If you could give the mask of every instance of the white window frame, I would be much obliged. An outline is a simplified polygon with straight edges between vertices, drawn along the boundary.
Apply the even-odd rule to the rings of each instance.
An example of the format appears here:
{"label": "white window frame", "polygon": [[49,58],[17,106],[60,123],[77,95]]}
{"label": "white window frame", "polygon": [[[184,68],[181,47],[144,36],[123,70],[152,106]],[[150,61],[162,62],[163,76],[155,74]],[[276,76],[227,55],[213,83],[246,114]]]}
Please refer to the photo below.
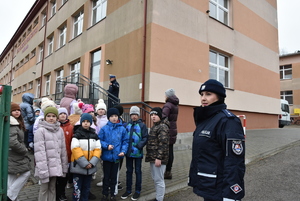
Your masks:
{"label": "white window frame", "polygon": [[46,75],[45,78],[46,78],[45,87],[45,95],[48,96],[50,95],[50,87],[51,75]]}
{"label": "white window frame", "polygon": [[[58,70],[56,72],[56,81],[61,80],[63,78],[64,70],[62,69]],[[64,86],[60,85],[59,86],[58,92],[62,92],[63,91],[63,87]]]}
{"label": "white window frame", "polygon": [[91,24],[93,25],[100,21],[106,17],[107,4],[107,0],[95,0],[93,1],[92,2],[92,13]]}
{"label": "white window frame", "polygon": [[55,0],[51,2],[51,17],[55,15],[56,11],[56,0]]}
{"label": "white window frame", "polygon": [[[224,54],[218,52],[214,50],[210,50],[209,55],[212,53],[216,54],[216,63],[213,63],[210,58],[209,64],[210,70],[210,77],[211,79],[215,79],[222,83],[226,88],[230,88],[230,57]],[[227,59],[227,66],[222,65],[220,61],[221,59],[219,58],[224,57]],[[216,76],[212,76],[213,69],[216,69],[217,71]],[[225,75],[223,77],[222,74],[219,72],[224,72]]]}
{"label": "white window frame", "polygon": [[[229,25],[229,1],[231,0],[209,0],[209,11],[210,16],[227,25]],[[220,14],[220,12],[225,12],[223,13],[227,14],[225,18],[223,20],[222,17]],[[223,6],[224,2],[228,3],[227,4],[226,7]],[[212,6],[216,7],[215,8],[215,10],[214,10]],[[222,5],[221,3],[222,1]],[[228,19],[225,19],[226,18]]]}
{"label": "white window frame", "polygon": [[46,17],[47,17],[45,13],[42,13],[43,17],[42,18],[42,28],[46,23]]}
{"label": "white window frame", "polygon": [[27,89],[27,84],[23,85],[23,91],[24,93]]}
{"label": "white window frame", "polygon": [[39,48],[39,61],[38,59],[39,62],[42,61],[43,57],[43,52],[44,50],[43,45],[40,45]]}
{"label": "white window frame", "polygon": [[83,30],[83,21],[84,15],[83,11],[80,11],[78,15],[74,16],[73,33],[73,38],[74,38],[81,34]]}
{"label": "white window frame", "polygon": [[61,30],[60,28],[59,41],[59,48],[65,45],[66,41],[66,34],[67,28],[65,24]]}
{"label": "white window frame", "polygon": [[29,82],[28,87],[29,90],[33,88],[33,82]]}
{"label": "white window frame", "polygon": [[281,99],[287,100],[291,106],[293,103],[293,91],[291,90],[287,91],[281,91],[280,94]]}
{"label": "white window frame", "polygon": [[40,79],[39,79],[37,80],[36,81],[36,98],[39,98],[40,96],[40,87],[41,87],[40,83]]}
{"label": "white window frame", "polygon": [[[290,64],[286,65],[284,65],[280,66],[280,80],[291,79],[292,79],[292,69],[292,65]],[[288,74],[286,73],[289,71],[291,72],[290,74]]]}
{"label": "white window frame", "polygon": [[48,55],[52,54],[53,52],[53,48],[54,36],[50,36],[52,37],[48,38]]}
{"label": "white window frame", "polygon": [[80,61],[77,62],[72,64],[71,64],[70,68],[70,72],[71,82],[75,82],[76,74],[79,73],[80,73]]}

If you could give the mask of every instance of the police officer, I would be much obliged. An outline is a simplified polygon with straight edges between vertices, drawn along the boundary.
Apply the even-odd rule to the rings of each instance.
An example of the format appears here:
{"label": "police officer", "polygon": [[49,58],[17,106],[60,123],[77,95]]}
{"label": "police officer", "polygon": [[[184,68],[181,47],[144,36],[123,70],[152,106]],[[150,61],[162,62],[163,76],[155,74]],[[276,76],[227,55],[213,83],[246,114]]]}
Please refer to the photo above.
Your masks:
{"label": "police officer", "polygon": [[196,126],[193,136],[192,158],[189,175],[189,186],[193,186],[193,192],[199,196],[203,197],[205,201],[240,201],[245,195],[244,183],[245,165],[245,142],[243,130],[240,120],[234,114],[227,110],[224,102],[226,95],[224,86],[220,82],[210,79],[200,86],[199,93],[201,97],[201,106],[194,108],[194,118]]}

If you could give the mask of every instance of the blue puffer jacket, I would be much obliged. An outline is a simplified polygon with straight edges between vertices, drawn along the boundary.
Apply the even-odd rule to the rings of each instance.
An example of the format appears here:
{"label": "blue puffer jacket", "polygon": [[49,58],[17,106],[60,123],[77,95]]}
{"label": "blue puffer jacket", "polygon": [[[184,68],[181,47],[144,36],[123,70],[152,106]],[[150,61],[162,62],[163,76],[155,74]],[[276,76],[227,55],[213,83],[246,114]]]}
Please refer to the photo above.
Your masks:
{"label": "blue puffer jacket", "polygon": [[30,93],[26,93],[22,95],[22,103],[20,104],[21,112],[22,117],[23,117],[26,129],[29,130],[31,125],[33,125],[35,121],[35,114],[32,105],[33,105],[34,95]]}
{"label": "blue puffer jacket", "polygon": [[[101,159],[104,161],[115,162],[121,158],[124,158],[117,155],[123,152],[126,154],[128,147],[128,143],[129,139],[125,128],[122,124],[123,123],[113,123],[109,121],[108,120],[108,124],[101,128],[101,129],[98,135],[101,141],[102,153]],[[108,145],[112,145],[114,146],[113,150],[108,150]]]}
{"label": "blue puffer jacket", "polygon": [[127,157],[138,158],[143,158],[143,147],[146,145],[148,137],[148,131],[146,126],[142,121],[140,118],[139,120],[138,120],[134,122],[131,120],[125,125],[126,129],[129,139],[129,143],[128,150],[126,155]]}

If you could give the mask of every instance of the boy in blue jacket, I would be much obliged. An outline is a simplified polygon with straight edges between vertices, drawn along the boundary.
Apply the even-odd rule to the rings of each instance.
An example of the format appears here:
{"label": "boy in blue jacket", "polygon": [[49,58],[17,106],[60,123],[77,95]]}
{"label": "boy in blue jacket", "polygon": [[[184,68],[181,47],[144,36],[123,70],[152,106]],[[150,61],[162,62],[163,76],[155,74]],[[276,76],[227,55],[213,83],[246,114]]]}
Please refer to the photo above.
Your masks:
{"label": "boy in blue jacket", "polygon": [[115,201],[116,199],[114,194],[117,181],[117,176],[119,165],[119,160],[124,157],[127,151],[128,147],[128,143],[129,139],[125,128],[120,121],[118,124],[119,115],[119,111],[115,108],[110,108],[107,112],[108,124],[102,127],[98,135],[101,141],[102,153],[101,159],[103,160],[103,175],[104,173],[103,182],[103,188],[102,192],[103,196],[101,201],[108,201],[109,187],[110,189],[110,200]]}
{"label": "boy in blue jacket", "polygon": [[143,151],[143,147],[146,145],[148,137],[148,131],[146,126],[139,117],[140,115],[140,108],[136,106],[132,106],[130,109],[130,116],[131,120],[125,125],[127,133],[129,137],[129,143],[128,150],[126,156],[126,169],[127,167],[126,176],[126,191],[121,197],[121,199],[125,199],[132,194],[132,176],[134,168],[135,168],[136,181],[135,186],[135,192],[131,198],[133,200],[137,200],[140,196],[142,180],[142,167]]}

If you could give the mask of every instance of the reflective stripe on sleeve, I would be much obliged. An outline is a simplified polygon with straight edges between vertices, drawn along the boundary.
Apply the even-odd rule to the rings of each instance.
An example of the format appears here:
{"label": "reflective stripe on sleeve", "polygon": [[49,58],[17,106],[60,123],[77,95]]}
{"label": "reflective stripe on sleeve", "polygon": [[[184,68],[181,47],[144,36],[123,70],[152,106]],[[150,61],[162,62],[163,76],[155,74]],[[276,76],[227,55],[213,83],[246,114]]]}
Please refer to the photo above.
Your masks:
{"label": "reflective stripe on sleeve", "polygon": [[217,178],[217,175],[204,173],[198,172],[197,175],[211,178]]}

